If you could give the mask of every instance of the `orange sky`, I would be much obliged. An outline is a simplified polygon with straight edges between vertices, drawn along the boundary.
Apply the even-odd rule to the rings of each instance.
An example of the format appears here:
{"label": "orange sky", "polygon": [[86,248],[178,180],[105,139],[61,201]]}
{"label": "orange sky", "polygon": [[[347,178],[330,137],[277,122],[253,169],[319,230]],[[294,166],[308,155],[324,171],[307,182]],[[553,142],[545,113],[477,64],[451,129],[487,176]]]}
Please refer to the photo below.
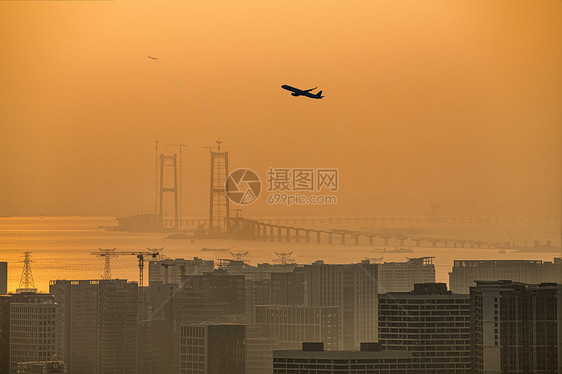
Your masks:
{"label": "orange sky", "polygon": [[[438,1],[362,0],[353,1],[159,0],[69,1],[0,1],[0,215],[128,214],[154,205],[154,139],[164,144],[186,142],[184,177],[184,214],[206,215],[208,207],[208,151],[203,148],[221,137],[230,151],[232,167],[251,167],[263,176],[268,167],[339,167],[341,176],[337,207],[270,208],[263,199],[244,210],[246,214],[375,215],[425,215],[431,202],[440,202],[442,215],[561,214],[562,4],[559,0]],[[155,63],[147,59],[147,54],[159,57],[159,62],[217,118],[253,156],[250,160]],[[410,55],[409,63],[313,158],[310,154]],[[284,83],[307,89],[319,85],[326,97],[322,100],[295,98],[279,87]]]}

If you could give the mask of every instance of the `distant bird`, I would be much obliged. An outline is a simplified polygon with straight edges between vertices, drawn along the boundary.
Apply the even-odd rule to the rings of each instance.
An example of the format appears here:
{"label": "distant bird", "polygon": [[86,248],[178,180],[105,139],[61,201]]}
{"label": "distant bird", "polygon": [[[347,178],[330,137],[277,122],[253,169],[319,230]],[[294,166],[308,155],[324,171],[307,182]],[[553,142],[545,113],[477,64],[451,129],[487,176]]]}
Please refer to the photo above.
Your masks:
{"label": "distant bird", "polygon": [[157,59],[159,58],[148,55],[148,58],[157,61],[155,60],[159,60]]}
{"label": "distant bird", "polygon": [[322,91],[319,91],[319,92],[315,94],[310,91],[312,91],[319,87],[316,87],[311,89],[303,90],[287,85],[282,85],[281,88],[292,92],[291,95],[294,96],[303,96],[316,99],[321,99],[325,96],[322,96]]}

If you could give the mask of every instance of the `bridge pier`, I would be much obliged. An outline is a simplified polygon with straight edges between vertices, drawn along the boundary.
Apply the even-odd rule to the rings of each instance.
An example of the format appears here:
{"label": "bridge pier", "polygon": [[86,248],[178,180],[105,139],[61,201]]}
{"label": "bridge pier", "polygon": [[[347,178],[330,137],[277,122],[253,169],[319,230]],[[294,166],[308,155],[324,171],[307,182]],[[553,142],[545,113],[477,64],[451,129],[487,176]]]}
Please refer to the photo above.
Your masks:
{"label": "bridge pier", "polygon": [[387,246],[389,245],[389,241],[390,237],[386,236],[386,237],[384,236],[382,236],[380,237],[384,239],[384,245]]}
{"label": "bridge pier", "polygon": [[317,238],[316,243],[319,244],[321,243],[321,231],[317,231],[316,234],[317,234]]}
{"label": "bridge pier", "polygon": [[295,239],[298,244],[300,240],[300,230],[297,228],[293,229],[295,230]]}

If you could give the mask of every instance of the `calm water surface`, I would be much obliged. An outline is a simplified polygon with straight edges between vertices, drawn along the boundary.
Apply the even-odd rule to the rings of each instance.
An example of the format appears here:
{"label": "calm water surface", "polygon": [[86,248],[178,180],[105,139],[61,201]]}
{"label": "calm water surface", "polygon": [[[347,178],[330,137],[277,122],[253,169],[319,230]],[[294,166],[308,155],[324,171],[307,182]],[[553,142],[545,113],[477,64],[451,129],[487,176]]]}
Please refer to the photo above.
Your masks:
{"label": "calm water surface", "polygon": [[[275,258],[274,251],[283,252],[293,251],[293,258],[299,263],[309,263],[321,258],[328,263],[344,263],[357,262],[367,257],[384,257],[384,261],[404,261],[408,257],[435,256],[436,276],[438,282],[448,282],[448,274],[455,259],[531,259],[552,261],[553,257],[560,257],[561,253],[552,251],[526,252],[510,251],[506,254],[499,254],[497,250],[464,248],[413,248],[415,253],[372,253],[369,246],[308,245],[303,243],[284,243],[225,240],[176,240],[166,239],[167,234],[159,233],[144,234],[107,231],[97,227],[117,225],[114,217],[19,217],[15,218],[0,218],[0,261],[8,261],[9,280],[8,289],[13,290],[18,287],[22,268],[23,251],[31,251],[34,262],[32,266],[35,285],[40,291],[48,291],[48,280],[63,279],[99,279],[103,272],[104,260],[90,254],[100,248],[117,248],[121,250],[143,250],[147,248],[165,248],[164,253],[167,257],[191,258],[195,256],[207,259],[230,258],[229,252],[203,252],[200,248],[235,247],[235,251],[249,251],[248,258],[251,264],[270,262]],[[112,277],[138,280],[138,263],[135,256],[122,256],[112,261]],[[552,240],[555,245],[560,245],[560,228],[556,226],[532,227],[532,236],[539,241]],[[505,228],[495,228],[486,227],[481,235],[500,241],[506,240]],[[510,230],[511,235],[522,237],[529,234],[526,227],[515,227]],[[483,239],[473,237],[478,229],[471,228],[465,237],[469,239]],[[146,271],[145,284],[149,276]]]}

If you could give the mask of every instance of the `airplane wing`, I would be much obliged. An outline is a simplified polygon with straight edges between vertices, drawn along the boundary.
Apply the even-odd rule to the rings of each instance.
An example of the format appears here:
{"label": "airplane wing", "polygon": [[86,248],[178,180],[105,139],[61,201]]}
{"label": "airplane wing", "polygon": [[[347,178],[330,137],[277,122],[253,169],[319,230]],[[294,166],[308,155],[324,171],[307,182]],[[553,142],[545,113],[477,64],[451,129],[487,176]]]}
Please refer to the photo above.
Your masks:
{"label": "airplane wing", "polygon": [[318,86],[315,87],[315,88],[304,90],[304,92],[309,92],[314,90],[318,88]]}

